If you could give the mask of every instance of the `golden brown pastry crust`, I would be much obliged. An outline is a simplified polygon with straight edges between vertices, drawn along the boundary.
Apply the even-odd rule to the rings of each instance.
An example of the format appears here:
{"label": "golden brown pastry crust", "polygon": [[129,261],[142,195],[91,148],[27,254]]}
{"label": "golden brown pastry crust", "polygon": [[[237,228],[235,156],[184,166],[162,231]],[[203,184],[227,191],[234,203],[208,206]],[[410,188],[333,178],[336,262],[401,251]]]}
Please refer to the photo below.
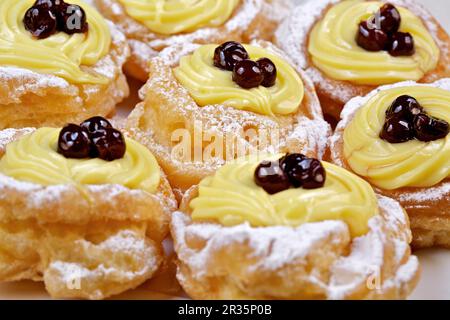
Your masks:
{"label": "golden brown pastry crust", "polygon": [[186,43],[197,43],[201,44],[220,43],[231,40],[247,43],[254,39],[268,40],[272,40],[273,34],[282,18],[287,14],[291,6],[289,2],[285,0],[242,0],[242,4],[238,7],[233,15],[225,25],[217,28],[203,28],[191,33],[187,33],[171,36],[167,36],[151,32],[147,27],[130,17],[121,3],[116,0],[95,0],[97,6],[104,16],[114,22],[127,36],[131,49],[131,56],[125,66],[126,73],[144,82],[148,79],[149,73],[151,69],[148,65],[149,59],[155,56],[166,47]]}
{"label": "golden brown pastry crust", "polygon": [[[339,120],[342,109],[347,101],[356,96],[364,96],[376,88],[376,86],[358,85],[345,81],[335,80],[328,77],[322,72],[314,66],[308,51],[309,35],[314,26],[337,1],[335,0],[316,0],[323,4],[313,8],[320,11],[316,12],[303,13],[308,8],[305,6],[300,6],[295,9],[292,14],[280,27],[275,36],[275,43],[287,53],[294,62],[297,67],[303,69],[312,78],[325,115],[330,116],[336,120]],[[440,48],[441,52],[439,63],[435,70],[425,75],[419,82],[430,83],[442,78],[450,77],[450,37],[439,23],[425,8],[413,1],[393,0],[391,3],[400,5],[411,10],[420,16],[428,29],[433,30],[432,35]],[[297,27],[294,22],[306,14],[310,15],[312,18],[306,19],[302,30],[293,30]]]}
{"label": "golden brown pastry crust", "polygon": [[[157,193],[151,194],[138,190],[133,190],[117,185],[86,186],[84,193],[72,185],[43,186],[25,182],[0,174],[0,281],[15,281],[27,279],[44,282],[50,295],[56,298],[73,298],[102,299],[136,287],[153,276],[164,261],[162,242],[169,232],[169,221],[171,212],[175,210],[177,205],[167,180],[163,174]],[[26,134],[30,133],[35,129],[8,129],[0,132],[0,157],[4,154],[6,145]]]}
{"label": "golden brown pastry crust", "polygon": [[231,228],[212,223],[193,222],[190,217],[191,211],[188,204],[198,194],[198,187],[193,187],[184,197],[179,212],[175,212],[172,217],[171,230],[178,258],[178,279],[189,296],[195,299],[404,299],[410,294],[417,284],[420,272],[417,258],[411,255],[409,244],[411,237],[407,215],[396,201],[379,196],[381,214],[369,220],[369,233],[365,236],[351,240],[347,225],[340,221],[328,221],[317,223],[306,224],[297,228],[285,227],[253,228],[248,225],[242,225]]}
{"label": "golden brown pastry crust", "polygon": [[[403,208],[405,208],[410,218],[413,235],[413,240],[412,245],[415,249],[439,246],[450,248],[450,179],[446,179],[434,187],[428,188],[402,188],[394,190],[385,190],[374,187],[376,192],[399,201]],[[357,108],[348,108],[349,112],[347,112],[347,106],[353,101],[350,101],[344,108],[343,115],[345,114],[344,118],[338,125],[331,139],[329,156],[333,162],[352,172],[351,168],[345,158],[343,149],[344,145],[343,138],[344,132],[346,127],[356,114]],[[405,85],[415,84],[413,82],[404,82]],[[387,86],[377,89],[381,90],[392,86]],[[402,82],[393,86],[403,86]]]}
{"label": "golden brown pastry crust", "polygon": [[[132,137],[148,147],[155,155],[166,173],[173,188],[183,191],[200,182],[201,179],[211,174],[224,163],[224,157],[214,157],[206,161],[197,161],[191,157],[188,162],[174,154],[174,145],[172,141],[172,134],[178,129],[186,129],[194,140],[201,124],[204,136],[231,133],[237,141],[248,146],[251,152],[262,151],[266,150],[257,150],[258,146],[247,141],[238,131],[251,129],[265,133],[279,132],[280,140],[279,145],[269,144],[267,152],[275,150],[282,152],[300,152],[312,157],[321,158],[325,149],[330,130],[329,126],[323,119],[319,103],[313,86],[308,78],[300,71],[305,87],[305,97],[296,114],[285,116],[276,115],[268,116],[258,114],[220,105],[214,105],[199,107],[173,75],[172,68],[177,65],[180,57],[196,49],[195,45],[168,48],[159,56],[150,61],[150,78],[140,91],[143,102],[137,105],[129,117],[127,127]],[[266,42],[254,43],[280,54],[274,46]],[[210,142],[204,142],[200,151],[203,153]]]}
{"label": "golden brown pastry crust", "polygon": [[89,117],[99,115],[105,116],[114,114],[116,105],[129,95],[129,90],[127,81],[123,73],[122,68],[130,53],[129,47],[124,35],[109,22],[112,38],[110,52],[93,66],[82,66],[83,70],[102,74],[109,79],[109,83],[105,85],[79,84],[72,84],[61,78],[56,76],[36,73],[25,69],[12,67],[0,67],[0,129],[10,128],[53,126],[61,126],[69,122],[78,123]]}

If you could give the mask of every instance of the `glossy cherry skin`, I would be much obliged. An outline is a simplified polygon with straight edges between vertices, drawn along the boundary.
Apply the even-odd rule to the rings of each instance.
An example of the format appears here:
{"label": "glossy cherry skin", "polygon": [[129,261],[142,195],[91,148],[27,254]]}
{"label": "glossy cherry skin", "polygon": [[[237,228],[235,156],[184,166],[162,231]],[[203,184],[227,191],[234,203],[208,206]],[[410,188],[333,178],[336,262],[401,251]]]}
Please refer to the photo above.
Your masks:
{"label": "glossy cherry skin", "polygon": [[288,154],[284,157],[280,159],[280,165],[287,175],[292,185],[296,188],[302,187],[302,181],[301,177],[302,173],[302,168],[300,164],[303,160],[308,159],[304,155],[295,153],[293,154]]}
{"label": "glossy cherry skin", "polygon": [[375,27],[369,25],[368,21],[364,21],[359,24],[358,31],[356,39],[357,44],[364,49],[368,51],[374,52],[381,51],[386,49],[389,43],[389,38],[387,34],[383,31],[379,29],[373,28]]}
{"label": "glossy cherry skin", "polygon": [[60,5],[65,2],[62,0],[37,0],[36,2],[35,0],[34,6],[38,6],[43,8],[50,9],[53,11],[56,10],[58,10]]}
{"label": "glossy cherry skin", "polygon": [[271,87],[275,85],[277,77],[277,69],[274,63],[268,58],[262,58],[257,61],[257,63],[263,74],[264,81],[260,84],[265,87]]}
{"label": "glossy cherry skin", "polygon": [[424,113],[421,113],[414,118],[414,123],[413,123],[416,140],[417,139],[424,142],[429,142],[434,141],[445,138],[449,133],[449,123],[443,120],[432,117]]}
{"label": "glossy cherry skin", "polygon": [[215,49],[214,58],[214,65],[219,68],[224,70],[233,71],[234,67],[235,67],[236,63],[249,58],[249,56],[245,48],[238,42],[230,41],[231,42],[226,42]]}
{"label": "glossy cherry skin", "polygon": [[93,138],[92,141],[95,146],[96,152],[96,156],[101,159],[108,161],[112,161],[123,158],[126,151],[126,147],[125,140],[121,132],[113,128],[106,128],[103,135]]}
{"label": "glossy cherry skin", "polygon": [[250,60],[244,60],[237,63],[234,68],[232,77],[233,81],[241,87],[245,89],[249,89],[257,87],[263,83],[264,77],[262,72],[257,62]]}
{"label": "glossy cherry skin", "polygon": [[325,169],[320,161],[316,159],[309,159],[304,160],[301,164],[303,168],[303,178],[302,176],[303,183],[302,187],[305,189],[315,189],[323,187],[325,183],[326,179],[326,173]]}
{"label": "glossy cherry skin", "polygon": [[88,158],[90,155],[91,145],[91,141],[89,137],[89,134],[86,129],[74,124],[68,124],[61,130],[58,141],[58,153],[62,154],[65,158],[73,158],[77,159]]}
{"label": "glossy cherry skin", "polygon": [[396,32],[398,33],[393,34],[391,38],[390,43],[389,54],[395,57],[404,56],[410,56],[414,55],[415,51],[415,44],[414,39],[410,33]]}
{"label": "glossy cherry skin", "polygon": [[287,176],[280,166],[278,161],[264,161],[259,165],[255,171],[254,178],[255,183],[259,186],[263,188],[267,193],[271,194],[275,194],[281,192],[290,188],[291,186],[290,182]]}

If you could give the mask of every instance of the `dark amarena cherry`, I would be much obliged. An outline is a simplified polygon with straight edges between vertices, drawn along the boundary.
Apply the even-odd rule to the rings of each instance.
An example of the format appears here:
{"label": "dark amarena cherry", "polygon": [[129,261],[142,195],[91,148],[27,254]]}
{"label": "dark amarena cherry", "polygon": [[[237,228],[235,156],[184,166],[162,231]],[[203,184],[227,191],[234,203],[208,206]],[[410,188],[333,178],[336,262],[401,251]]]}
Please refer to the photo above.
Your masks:
{"label": "dark amarena cherry", "polygon": [[379,13],[378,17],[381,30],[388,34],[392,34],[397,32],[399,30],[401,22],[401,17],[400,13],[395,6],[389,3],[387,3],[381,7]]}
{"label": "dark amarena cherry", "polygon": [[86,120],[82,123],[81,122],[81,127],[85,128],[89,133],[91,137],[91,138],[95,138],[97,136],[106,134],[105,133],[105,129],[108,128],[112,128],[111,124],[108,120],[104,118],[99,116],[96,116]]}
{"label": "dark amarena cherry", "polygon": [[275,85],[277,76],[277,69],[274,63],[268,58],[262,58],[257,61],[257,63],[263,74],[264,81],[260,84],[265,87],[271,87]]}
{"label": "dark amarena cherry", "polygon": [[238,62],[245,60],[249,58],[249,56],[246,50],[242,44],[233,41],[229,41],[224,43],[215,49],[214,58],[214,65],[219,68],[224,70],[233,71],[236,64]]}
{"label": "dark amarena cherry", "polygon": [[84,9],[80,6],[72,4],[62,3],[59,7],[59,9],[56,13],[58,20],[58,28],[59,30],[68,34],[83,33],[87,32],[89,27]]}
{"label": "dark amarena cherry", "polygon": [[414,137],[414,131],[411,123],[407,120],[393,116],[389,118],[388,117],[380,134],[380,138],[388,142],[393,144],[406,142],[412,140]]}
{"label": "dark amarena cherry", "polygon": [[57,19],[53,12],[49,9],[44,6],[33,6],[26,11],[23,21],[26,30],[30,32],[33,36],[39,39],[44,39],[49,37],[57,32]]}
{"label": "dark amarena cherry", "polygon": [[415,137],[419,140],[424,142],[428,142],[437,140],[445,138],[449,133],[449,123],[443,120],[437,119],[428,115],[423,112],[415,117],[413,122]]}
{"label": "dark amarena cherry", "polygon": [[326,175],[325,170],[319,160],[310,158],[303,158],[302,160],[298,161],[287,166],[287,174],[292,184],[296,187],[302,187],[305,189],[314,189],[323,187],[326,179]]}
{"label": "dark amarena cherry", "polygon": [[410,33],[396,32],[398,33],[393,34],[391,38],[391,42],[389,50],[389,52],[391,55],[396,57],[401,56],[410,56],[414,55],[415,51],[415,44],[414,39]]}
{"label": "dark amarena cherry", "polygon": [[389,117],[395,116],[395,117],[404,119],[408,121],[412,121],[414,117],[422,112],[423,108],[416,99],[410,96],[406,95],[402,95],[397,98],[386,112],[386,116]]}
{"label": "dark amarena cherry", "polygon": [[287,176],[280,166],[278,161],[264,161],[259,165],[255,171],[254,178],[256,184],[264,189],[267,193],[271,194],[275,194],[291,188],[290,182]]}
{"label": "dark amarena cherry", "polygon": [[265,189],[268,193],[272,194],[289,189],[291,185],[296,188],[313,189],[320,188],[324,186],[326,179],[326,173],[325,169],[320,161],[316,159],[309,158],[301,154],[296,153],[294,154],[288,154],[277,161],[265,161],[258,166],[255,172],[255,183]]}
{"label": "dark amarena cherry", "polygon": [[122,158],[125,154],[126,150],[126,146],[124,138],[121,132],[113,128],[106,128],[103,135],[94,138],[92,141],[97,151],[97,156],[101,159],[108,161],[111,161]]}
{"label": "dark amarena cherry", "polygon": [[326,172],[320,161],[316,159],[307,158],[300,162],[299,164],[302,173],[299,178],[300,178],[303,189],[315,189],[323,187],[325,183],[326,177]]}
{"label": "dark amarena cherry", "polygon": [[36,2],[35,0],[34,6],[37,6],[48,9],[59,9],[59,6],[65,1],[61,0],[37,0]]}
{"label": "dark amarena cherry", "polygon": [[306,156],[302,154],[298,153],[289,153],[287,154],[279,160],[280,164],[280,165],[285,172],[289,171],[290,169],[294,167],[300,162],[306,158]]}
{"label": "dark amarena cherry", "polygon": [[257,87],[263,83],[264,77],[262,72],[257,62],[250,60],[242,60],[244,61],[237,62],[234,68],[232,77],[234,82],[243,88],[248,89]]}
{"label": "dark amarena cherry", "polygon": [[58,141],[58,153],[62,154],[65,158],[73,158],[77,159],[88,158],[90,155],[91,141],[89,137],[89,134],[86,129],[79,126],[75,124],[68,124],[61,130]]}
{"label": "dark amarena cherry", "polygon": [[359,24],[358,31],[356,38],[356,41],[359,46],[366,50],[374,52],[384,50],[386,49],[389,43],[389,38],[387,34],[383,31],[379,29],[374,28],[374,26],[369,25],[368,21],[364,21]]}

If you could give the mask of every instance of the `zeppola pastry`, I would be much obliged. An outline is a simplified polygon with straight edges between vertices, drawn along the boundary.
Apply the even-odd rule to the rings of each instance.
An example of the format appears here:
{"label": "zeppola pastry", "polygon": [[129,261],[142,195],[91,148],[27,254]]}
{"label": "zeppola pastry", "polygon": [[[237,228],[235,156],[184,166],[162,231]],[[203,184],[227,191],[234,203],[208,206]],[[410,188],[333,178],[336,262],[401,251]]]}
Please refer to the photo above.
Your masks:
{"label": "zeppola pastry", "polygon": [[127,73],[143,81],[147,80],[150,69],[148,65],[149,59],[168,46],[177,45],[184,43],[199,43],[203,44],[220,43],[229,40],[244,42],[249,42],[254,39],[272,40],[273,34],[282,18],[287,15],[291,3],[287,0],[174,0],[170,1],[162,0],[147,1],[143,0],[95,0],[98,7],[102,14],[115,23],[127,36],[131,49],[131,57],[126,66]]}
{"label": "zeppola pastry", "polygon": [[14,281],[26,279],[44,282],[47,290],[52,297],[100,299],[134,288],[153,276],[162,264],[164,257],[161,243],[169,232],[169,215],[177,207],[171,189],[154,156],[143,146],[130,138],[126,138],[104,118],[94,117],[78,125],[70,124],[61,129],[45,127],[38,129],[9,129],[0,131],[0,260],[0,281]]}
{"label": "zeppola pastry", "polygon": [[450,248],[450,139],[449,131],[450,115],[450,79],[443,79],[431,84],[418,84],[414,82],[406,82],[382,87],[363,97],[356,97],[348,102],[342,113],[343,118],[331,140],[331,156],[334,162],[356,173],[372,184],[379,193],[398,200],[408,212],[414,237],[413,246],[417,248],[435,246],[444,246]]}
{"label": "zeppola pastry", "polygon": [[338,166],[299,154],[240,158],[227,164],[185,194],[179,212],[173,213],[171,228],[178,260],[178,279],[187,293],[195,299],[403,299],[415,288],[419,274],[418,259],[410,253],[409,244],[411,237],[407,215],[397,202],[383,196],[377,196],[369,184],[362,179]]}
{"label": "zeppola pastry", "polygon": [[211,174],[228,160],[232,160],[241,156],[261,152],[302,152],[313,157],[321,157],[325,151],[330,128],[324,120],[314,88],[302,72],[296,72],[278,49],[266,42],[256,42],[251,45],[244,45],[234,42],[227,42],[221,45],[187,45],[167,48],[161,54],[150,61],[150,78],[140,92],[142,101],[129,116],[127,127],[133,137],[151,149],[167,174],[172,187],[185,191],[205,177]]}
{"label": "zeppola pastry", "polygon": [[432,82],[441,78],[450,77],[450,37],[434,18],[421,6],[413,1],[393,0],[388,2],[356,0],[316,0],[297,7],[280,27],[276,34],[276,42],[289,56],[298,68],[304,69],[313,80],[325,114],[337,120],[345,103],[353,97],[367,94],[378,86],[409,80],[423,82]]}
{"label": "zeppola pastry", "polygon": [[84,119],[96,115],[109,115],[114,113],[116,104],[129,94],[127,83],[121,69],[129,55],[129,47],[123,34],[111,23],[107,21],[92,7],[80,0],[74,0],[70,2],[42,0],[1,0],[0,5],[0,70],[0,130],[9,127],[19,128],[23,127],[60,126],[71,121],[80,122]]}

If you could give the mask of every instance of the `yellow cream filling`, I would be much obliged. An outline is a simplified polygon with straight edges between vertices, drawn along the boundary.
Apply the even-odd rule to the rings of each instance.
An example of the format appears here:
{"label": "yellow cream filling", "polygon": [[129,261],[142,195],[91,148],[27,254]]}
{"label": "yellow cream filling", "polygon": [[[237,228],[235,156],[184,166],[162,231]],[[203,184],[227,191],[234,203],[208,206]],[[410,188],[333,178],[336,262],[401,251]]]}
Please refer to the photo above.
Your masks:
{"label": "yellow cream filling", "polygon": [[80,0],[74,0],[70,3],[81,5],[86,12],[89,29],[88,33],[69,35],[61,31],[45,39],[39,40],[33,38],[30,32],[26,30],[23,21],[26,11],[34,4],[35,0],[1,0],[0,5],[0,66],[13,66],[23,68],[44,74],[50,74],[64,78],[71,83],[82,84],[104,84],[109,82],[104,76],[83,71],[82,65],[92,66],[108,53],[111,41],[110,31],[106,22],[100,14],[91,6]]}
{"label": "yellow cream filling", "polygon": [[[214,175],[203,180],[200,184],[198,197],[189,202],[192,209],[192,218],[197,221],[208,220],[217,221],[225,226],[233,226],[247,222],[254,227],[281,226],[290,226],[295,227],[305,223],[329,220],[342,220],[348,225],[353,237],[361,236],[368,232],[368,220],[379,213],[377,198],[371,186],[362,179],[340,167],[324,162],[323,163],[327,173],[327,178],[324,187],[312,190],[298,189],[293,188],[276,194],[270,195],[254,183],[254,171],[260,162],[255,156],[231,162],[220,169]],[[280,158],[280,156],[273,156],[263,158],[273,160]]]}
{"label": "yellow cream filling", "polygon": [[128,15],[134,19],[142,23],[150,30],[157,33],[167,35],[171,35],[184,32],[192,32],[203,27],[218,27],[225,23],[231,16],[241,0],[118,0],[124,7]]}
{"label": "yellow cream filling", "polygon": [[286,61],[264,49],[254,46],[244,45],[252,60],[257,60],[264,57],[271,59],[277,68],[277,79],[275,85],[269,88],[261,86],[249,90],[242,88],[232,80],[232,72],[216,68],[213,63],[214,51],[217,45],[204,45],[198,49],[191,55],[181,58],[179,66],[174,69],[174,73],[179,82],[186,88],[198,105],[202,106],[220,104],[265,115],[281,114],[285,115],[296,112],[300,106],[304,96],[304,88],[302,80],[297,73]]}
{"label": "yellow cream filling", "polygon": [[392,190],[404,187],[432,187],[450,176],[450,136],[436,141],[426,143],[415,140],[398,144],[391,144],[383,140],[379,136],[386,118],[385,112],[396,98],[405,94],[415,97],[424,108],[428,114],[450,122],[450,92],[445,90],[426,86],[414,86],[395,88],[380,92],[370,99],[357,113],[344,132],[344,156],[353,171],[366,179],[374,185],[383,189]]}
{"label": "yellow cream filling", "polygon": [[152,193],[156,192],[160,181],[160,171],[158,163],[150,151],[136,141],[126,138],[126,152],[123,158],[110,162],[99,159],[68,159],[57,152],[57,143],[60,129],[52,128],[42,128],[8,145],[5,154],[0,161],[0,173],[12,177],[18,180],[47,186],[64,184],[87,185],[117,184],[133,189],[138,189]]}
{"label": "yellow cream filling", "polygon": [[397,6],[402,18],[400,32],[408,32],[412,34],[415,41],[416,53],[410,57],[393,57],[387,52],[369,52],[358,46],[355,40],[359,23],[373,16],[384,2],[356,0],[346,0],[335,5],[327,12],[322,20],[317,23],[310,34],[309,49],[313,64],[330,78],[337,80],[349,81],[355,84],[364,85],[377,85],[393,83],[405,80],[419,80],[427,73],[435,69],[439,61],[440,51],[431,35],[426,28],[420,18],[407,9]]}

